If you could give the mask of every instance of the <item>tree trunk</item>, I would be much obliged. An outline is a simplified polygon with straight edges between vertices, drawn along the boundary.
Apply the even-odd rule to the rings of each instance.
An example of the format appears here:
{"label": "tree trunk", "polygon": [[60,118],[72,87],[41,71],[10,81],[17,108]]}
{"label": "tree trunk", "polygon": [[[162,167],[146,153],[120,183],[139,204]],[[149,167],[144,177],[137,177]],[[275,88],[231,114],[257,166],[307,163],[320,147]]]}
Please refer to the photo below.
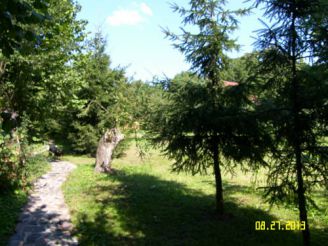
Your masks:
{"label": "tree trunk", "polygon": [[303,238],[303,242],[304,246],[309,246],[310,244],[310,233],[308,224],[307,213],[306,204],[305,191],[303,182],[302,169],[301,153],[300,148],[296,147],[298,148],[295,149],[296,157],[297,180],[298,184],[297,194],[298,196],[298,203],[300,214],[300,221],[304,221],[305,223],[305,230],[302,231]]}
{"label": "tree trunk", "polygon": [[216,210],[219,215],[223,215],[224,211],[223,193],[222,184],[222,179],[221,175],[219,157],[218,145],[219,144],[215,143],[213,145],[213,156],[214,172],[215,176],[216,194]]}
{"label": "tree trunk", "polygon": [[0,79],[5,72],[6,68],[6,63],[4,61],[0,61]]}
{"label": "tree trunk", "polygon": [[[303,167],[302,158],[302,154],[300,136],[302,133],[300,126],[300,122],[299,115],[300,111],[299,98],[299,83],[297,77],[297,72],[296,68],[297,56],[296,52],[297,44],[297,33],[295,24],[296,16],[295,17],[296,8],[294,8],[293,13],[291,26],[292,38],[292,86],[293,116],[294,132],[293,138],[294,152],[296,160],[297,181],[298,187],[297,191],[298,199],[298,203],[300,215],[300,221],[305,221],[305,229],[302,233],[303,237],[303,246],[310,246],[310,234],[307,217],[306,201],[305,194],[304,183],[302,173]],[[297,4],[293,1],[294,6]]]}
{"label": "tree trunk", "polygon": [[107,172],[107,173],[112,171],[111,166],[112,158],[112,154],[115,148],[118,144],[120,141],[124,139],[124,135],[120,133],[120,131],[116,128],[112,128],[114,129],[107,130],[100,140],[98,145],[96,158],[96,162],[95,171],[98,172]]}

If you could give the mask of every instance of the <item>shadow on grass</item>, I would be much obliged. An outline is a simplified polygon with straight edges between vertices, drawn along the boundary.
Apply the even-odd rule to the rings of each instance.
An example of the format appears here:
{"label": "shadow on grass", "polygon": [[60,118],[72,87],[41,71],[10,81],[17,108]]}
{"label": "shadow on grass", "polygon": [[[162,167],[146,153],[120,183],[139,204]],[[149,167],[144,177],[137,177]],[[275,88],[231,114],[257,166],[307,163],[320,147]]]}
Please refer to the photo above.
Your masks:
{"label": "shadow on grass", "polygon": [[[244,194],[255,194],[259,195],[261,194],[261,190],[251,186],[247,185],[241,185],[228,182],[223,180],[223,188],[225,195],[233,194],[237,192],[240,192]],[[209,185],[211,185],[214,190],[216,185],[214,180],[211,181],[207,180],[206,181],[202,181],[202,183]]]}
{"label": "shadow on grass", "polygon": [[[300,233],[288,231],[255,231],[255,220],[270,222],[279,220],[264,211],[250,207],[240,207],[236,200],[229,198],[225,205],[226,211],[234,215],[231,219],[219,220],[214,213],[214,197],[189,189],[182,184],[172,181],[161,180],[154,176],[143,174],[127,174],[123,172],[119,172],[112,176],[105,176],[87,192],[87,196],[94,196],[99,208],[94,216],[90,217],[82,212],[78,214],[78,221],[76,227],[80,245],[301,245]],[[108,187],[108,180],[120,183],[113,188]],[[228,192],[241,191],[237,186]],[[102,194],[101,199],[94,194]]]}

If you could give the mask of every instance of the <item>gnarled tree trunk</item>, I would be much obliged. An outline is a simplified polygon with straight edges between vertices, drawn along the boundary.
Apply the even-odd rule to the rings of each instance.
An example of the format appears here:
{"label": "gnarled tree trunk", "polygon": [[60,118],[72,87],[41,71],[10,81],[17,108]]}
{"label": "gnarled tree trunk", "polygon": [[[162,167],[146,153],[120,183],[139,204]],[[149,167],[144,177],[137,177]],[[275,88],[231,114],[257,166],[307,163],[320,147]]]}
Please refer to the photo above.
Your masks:
{"label": "gnarled tree trunk", "polygon": [[98,145],[96,157],[96,162],[95,171],[98,172],[111,172],[112,153],[120,141],[124,139],[124,135],[116,128],[112,128],[112,129],[106,131],[105,133],[100,140]]}

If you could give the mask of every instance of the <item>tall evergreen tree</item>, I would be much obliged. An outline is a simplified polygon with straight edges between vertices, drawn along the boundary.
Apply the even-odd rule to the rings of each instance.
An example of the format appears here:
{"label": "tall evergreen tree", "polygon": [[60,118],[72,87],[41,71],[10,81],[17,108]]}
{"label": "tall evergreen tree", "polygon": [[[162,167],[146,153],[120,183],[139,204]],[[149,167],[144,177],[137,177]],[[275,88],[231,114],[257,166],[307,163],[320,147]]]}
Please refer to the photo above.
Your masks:
{"label": "tall evergreen tree", "polygon": [[271,122],[274,134],[275,146],[272,156],[272,164],[269,171],[269,187],[266,193],[274,199],[293,198],[298,204],[300,215],[300,220],[305,222],[306,226],[303,232],[304,245],[310,245],[310,234],[307,215],[307,201],[311,201],[305,196],[314,188],[318,186],[327,186],[328,167],[327,162],[328,158],[327,145],[324,140],[327,133],[327,80],[327,70],[319,64],[325,61],[322,57],[325,53],[321,45],[327,41],[327,37],[320,36],[318,31],[326,24],[321,22],[319,17],[328,12],[326,1],[316,0],[312,1],[300,0],[255,0],[256,5],[265,4],[265,16],[271,19],[273,24],[260,31],[257,44],[262,52],[262,64],[263,72],[267,71],[266,80],[267,93],[259,106],[261,112],[266,112],[267,122]]}
{"label": "tall evergreen tree", "polygon": [[128,84],[124,74],[124,70],[119,68],[115,69],[110,68],[111,61],[109,56],[105,52],[107,41],[100,32],[97,32],[93,38],[88,43],[88,54],[85,60],[80,64],[79,71],[81,71],[84,82],[84,84],[77,94],[77,98],[84,103],[82,107],[73,109],[71,116],[67,116],[71,119],[71,126],[69,134],[69,138],[74,148],[77,152],[90,154],[94,155],[96,151],[98,141],[107,129],[124,125],[129,117],[128,108],[128,97],[126,96]]}
{"label": "tall evergreen tree", "polygon": [[[176,35],[168,30],[164,30],[165,34],[174,42],[174,47],[181,51],[185,55],[186,61],[191,64],[191,70],[203,78],[209,79],[213,86],[223,82],[221,76],[222,71],[229,63],[227,52],[235,50],[239,48],[235,40],[229,36],[238,28],[238,22],[237,17],[245,14],[249,11],[246,9],[241,9],[232,11],[224,8],[227,1],[225,0],[191,0],[189,4],[191,9],[186,9],[175,4],[172,4],[172,8],[174,12],[178,12],[183,18],[182,23],[184,27],[180,29],[184,32],[180,35]],[[198,34],[185,29],[191,26],[196,26],[199,30]]]}
{"label": "tall evergreen tree", "polygon": [[180,76],[168,83],[168,98],[163,103],[159,111],[154,114],[154,119],[152,123],[152,130],[156,135],[156,140],[165,146],[166,153],[175,160],[174,171],[189,171],[194,174],[205,171],[212,166],[214,170],[216,189],[216,208],[218,213],[222,215],[224,211],[222,180],[221,171],[222,165],[228,164],[234,161],[251,160],[255,162],[262,160],[259,142],[265,141],[265,137],[252,118],[247,116],[247,111],[251,103],[243,85],[232,87],[225,87],[223,79],[224,71],[230,60],[226,53],[239,47],[230,35],[238,26],[237,16],[247,13],[247,10],[228,11],[224,7],[226,1],[202,0],[190,0],[190,9],[172,5],[174,11],[180,13],[183,18],[182,24],[186,27],[191,26],[196,27],[197,34],[182,28],[182,35],[177,35],[165,29],[166,35],[174,42],[174,46],[182,52],[191,66],[194,75],[186,74]]}

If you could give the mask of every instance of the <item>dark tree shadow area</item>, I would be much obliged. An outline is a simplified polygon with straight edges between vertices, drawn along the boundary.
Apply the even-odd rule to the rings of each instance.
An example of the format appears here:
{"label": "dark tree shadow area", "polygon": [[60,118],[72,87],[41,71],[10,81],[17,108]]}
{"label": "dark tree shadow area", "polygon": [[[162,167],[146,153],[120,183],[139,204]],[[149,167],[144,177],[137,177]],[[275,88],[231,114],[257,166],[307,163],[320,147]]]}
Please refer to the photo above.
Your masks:
{"label": "dark tree shadow area", "polygon": [[[206,245],[229,245],[301,245],[300,232],[284,231],[255,231],[255,220],[270,222],[279,220],[264,211],[250,207],[241,207],[234,199],[229,196],[225,205],[228,213],[234,216],[219,220],[214,211],[214,197],[192,190],[177,182],[161,180],[154,176],[142,174],[129,174],[119,171],[115,175],[104,177],[120,184],[114,189],[108,187],[105,182],[98,182],[92,189],[88,190],[88,196],[101,192],[105,195],[97,201],[101,208],[97,213],[94,221],[85,214],[80,213],[76,227],[76,232],[79,236],[79,245]],[[231,194],[237,191],[249,191],[247,187],[226,185],[227,193]],[[117,222],[126,233],[116,233]],[[116,208],[117,214],[109,212],[111,208]],[[319,243],[313,245],[323,245]]]}

